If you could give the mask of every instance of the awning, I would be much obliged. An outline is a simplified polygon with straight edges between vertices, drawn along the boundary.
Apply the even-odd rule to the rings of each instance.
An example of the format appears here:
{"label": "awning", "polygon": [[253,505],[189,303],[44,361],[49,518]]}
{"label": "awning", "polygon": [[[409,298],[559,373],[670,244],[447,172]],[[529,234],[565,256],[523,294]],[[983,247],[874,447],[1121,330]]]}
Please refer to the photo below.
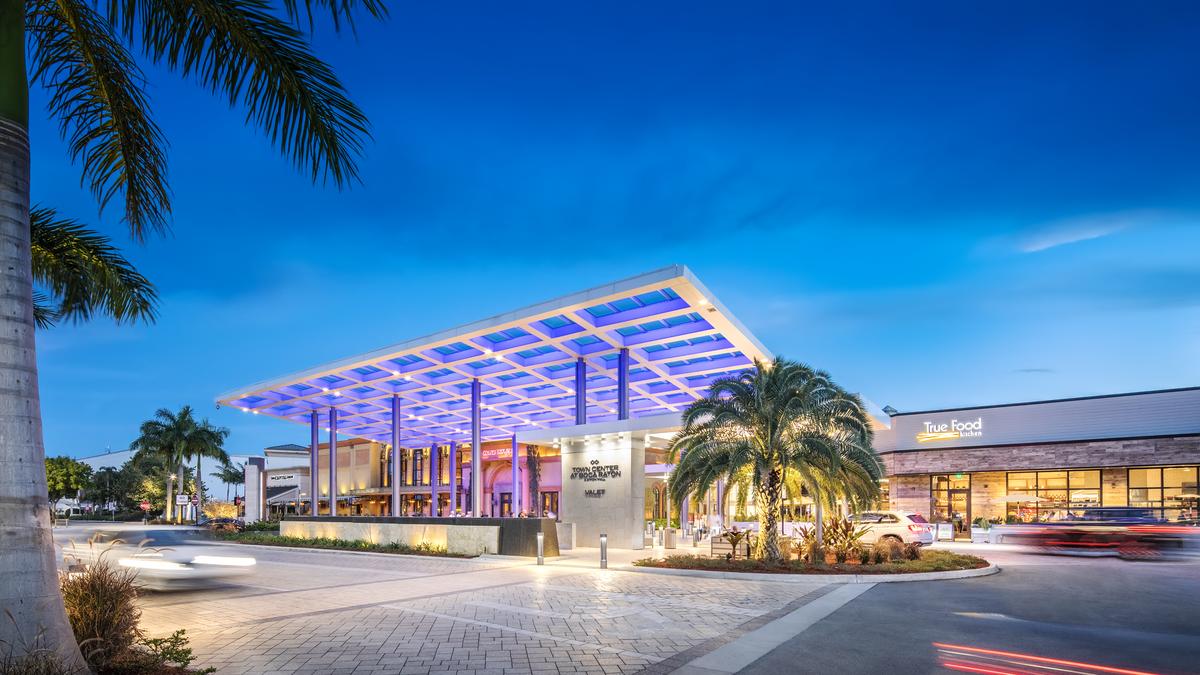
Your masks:
{"label": "awning", "polygon": [[266,504],[278,504],[298,501],[300,495],[299,486],[279,486],[277,487],[268,487],[266,491]]}
{"label": "awning", "polygon": [[327,428],[330,409],[337,409],[339,434],[391,443],[393,396],[400,396],[401,444],[418,447],[436,443],[471,441],[471,382],[481,382],[481,441],[507,439],[516,433],[543,431],[576,425],[575,381],[579,358],[583,360],[587,422],[616,421],[620,399],[618,378],[622,349],[628,352],[629,417],[636,418],[678,413],[706,392],[713,379],[743,371],[757,359],[772,358],[763,346],[727,311],[685,266],[672,266],[287,376],[234,390],[219,397],[221,405],[309,425],[315,412],[320,425]]}

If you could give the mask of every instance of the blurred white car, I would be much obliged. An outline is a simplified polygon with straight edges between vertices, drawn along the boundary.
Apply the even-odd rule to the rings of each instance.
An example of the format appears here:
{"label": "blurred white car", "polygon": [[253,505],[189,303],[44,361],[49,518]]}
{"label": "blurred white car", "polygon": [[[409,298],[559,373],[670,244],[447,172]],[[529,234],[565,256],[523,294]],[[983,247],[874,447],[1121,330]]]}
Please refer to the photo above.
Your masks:
{"label": "blurred white car", "polygon": [[922,545],[931,545],[934,540],[932,528],[925,517],[918,513],[898,511],[870,511],[849,516],[850,520],[866,530],[859,542],[866,544],[872,544],[882,539],[892,539],[902,543],[916,543]]}
{"label": "blurred white car", "polygon": [[68,570],[91,565],[101,558],[113,565],[136,570],[138,583],[149,589],[164,590],[200,587],[252,571],[256,563],[253,557],[223,555],[220,549],[206,544],[206,533],[198,530],[176,529],[154,530],[105,530],[95,532],[88,542],[72,542],[63,548],[63,559]]}

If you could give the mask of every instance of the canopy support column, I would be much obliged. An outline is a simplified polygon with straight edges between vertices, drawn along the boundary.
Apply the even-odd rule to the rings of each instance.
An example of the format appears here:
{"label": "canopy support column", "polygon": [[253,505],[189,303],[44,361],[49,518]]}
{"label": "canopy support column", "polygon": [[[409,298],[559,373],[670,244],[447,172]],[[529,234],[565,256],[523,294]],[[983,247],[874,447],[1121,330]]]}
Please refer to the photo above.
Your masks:
{"label": "canopy support column", "polygon": [[440,474],[439,470],[440,448],[436,442],[432,442],[429,453],[430,479],[430,495],[431,499],[430,510],[430,517],[437,517],[438,513],[438,486]]}
{"label": "canopy support column", "polygon": [[629,419],[630,409],[629,382],[629,348],[621,348],[618,355],[618,374],[617,378],[618,408],[618,420],[624,420]]}
{"label": "canopy support column", "polygon": [[587,420],[586,385],[586,375],[587,369],[584,357],[578,357],[576,362],[575,373],[575,392],[576,424],[581,425],[586,424]]}
{"label": "canopy support column", "polygon": [[392,424],[392,439],[390,482],[391,480],[391,517],[399,517],[402,508],[400,487],[402,482],[401,437],[401,401],[399,395],[394,394],[391,402]]}
{"label": "canopy support column", "polygon": [[483,505],[482,485],[481,420],[481,382],[477,379],[473,379],[471,385],[471,508],[471,516],[480,517]]}
{"label": "canopy support column", "polygon": [[517,438],[515,432],[511,438],[512,474],[511,478],[512,484],[512,496],[511,500],[512,516],[516,517],[521,511],[519,464],[519,456]]}
{"label": "canopy support column", "polygon": [[449,491],[448,500],[449,516],[453,516],[458,508],[458,478],[457,443],[452,441],[449,447],[449,455],[448,459],[449,465]]}
{"label": "canopy support column", "polygon": [[337,516],[337,496],[338,492],[337,473],[337,408],[331,407],[329,413],[329,493],[330,515]]}
{"label": "canopy support column", "polygon": [[314,410],[311,415],[310,444],[310,482],[309,493],[311,505],[310,515],[314,516],[318,515],[320,491],[319,468],[319,440],[320,432],[318,411]]}

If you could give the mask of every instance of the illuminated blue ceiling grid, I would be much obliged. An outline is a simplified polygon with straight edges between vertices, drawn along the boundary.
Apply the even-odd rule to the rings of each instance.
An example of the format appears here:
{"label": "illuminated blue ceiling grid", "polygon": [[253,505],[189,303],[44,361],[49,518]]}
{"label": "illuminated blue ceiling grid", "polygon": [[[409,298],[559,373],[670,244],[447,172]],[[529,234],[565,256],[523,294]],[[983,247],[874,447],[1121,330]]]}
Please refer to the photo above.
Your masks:
{"label": "illuminated blue ceiling grid", "polygon": [[237,390],[218,399],[243,411],[307,424],[315,410],[323,427],[327,427],[329,408],[337,408],[339,433],[387,443],[391,440],[391,398],[400,396],[402,441],[406,445],[470,441],[470,392],[472,379],[480,379],[482,392],[482,439],[505,439],[518,432],[575,426],[575,363],[582,356],[586,365],[587,420],[592,423],[617,419],[619,349],[629,348],[630,415],[634,418],[680,412],[688,403],[703,395],[714,378],[738,372],[768,353],[704,288],[685,267],[674,266],[392,347],[283,379]]}

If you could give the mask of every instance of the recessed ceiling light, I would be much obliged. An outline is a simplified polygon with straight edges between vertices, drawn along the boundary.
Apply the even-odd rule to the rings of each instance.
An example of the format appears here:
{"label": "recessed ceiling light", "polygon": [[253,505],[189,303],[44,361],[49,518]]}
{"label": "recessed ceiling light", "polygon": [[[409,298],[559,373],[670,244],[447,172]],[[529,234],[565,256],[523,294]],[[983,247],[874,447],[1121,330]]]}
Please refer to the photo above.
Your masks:
{"label": "recessed ceiling light", "polygon": [[330,390],[326,387],[322,387],[322,392],[328,393],[329,391]]}

